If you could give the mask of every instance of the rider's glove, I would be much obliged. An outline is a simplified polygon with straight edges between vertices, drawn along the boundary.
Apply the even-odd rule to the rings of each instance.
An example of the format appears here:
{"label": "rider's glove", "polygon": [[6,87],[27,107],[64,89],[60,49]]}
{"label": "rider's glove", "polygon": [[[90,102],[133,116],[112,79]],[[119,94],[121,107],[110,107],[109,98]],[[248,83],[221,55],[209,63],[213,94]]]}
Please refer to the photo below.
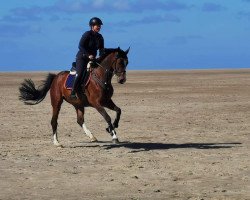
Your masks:
{"label": "rider's glove", "polygon": [[89,60],[94,60],[96,58],[92,55],[90,55],[88,56]]}

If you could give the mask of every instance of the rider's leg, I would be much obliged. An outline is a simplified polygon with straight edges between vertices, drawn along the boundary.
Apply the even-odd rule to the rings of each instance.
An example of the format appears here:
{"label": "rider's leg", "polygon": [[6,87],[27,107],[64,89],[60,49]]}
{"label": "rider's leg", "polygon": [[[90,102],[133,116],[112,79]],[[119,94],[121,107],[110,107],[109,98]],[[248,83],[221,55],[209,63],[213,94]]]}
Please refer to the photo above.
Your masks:
{"label": "rider's leg", "polygon": [[76,75],[73,85],[71,93],[71,98],[77,98],[76,95],[76,91],[78,86],[79,86],[82,76],[83,73],[86,68],[87,62],[85,59],[81,58],[77,58],[76,61]]}

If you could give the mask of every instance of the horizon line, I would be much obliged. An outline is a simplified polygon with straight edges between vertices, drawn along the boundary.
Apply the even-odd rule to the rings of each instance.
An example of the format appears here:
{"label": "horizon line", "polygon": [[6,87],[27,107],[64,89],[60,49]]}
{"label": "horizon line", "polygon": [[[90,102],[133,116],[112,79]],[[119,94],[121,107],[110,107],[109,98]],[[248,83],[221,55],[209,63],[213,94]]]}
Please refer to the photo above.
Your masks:
{"label": "horizon line", "polygon": [[[234,67],[226,67],[224,68],[171,68],[165,69],[167,68],[159,69],[160,68],[154,69],[129,69],[126,71],[187,71],[210,70],[245,70],[249,69],[250,71],[250,67],[232,68]],[[53,72],[69,71],[71,70],[60,70],[53,69],[51,70],[0,70],[0,73],[36,73]]]}

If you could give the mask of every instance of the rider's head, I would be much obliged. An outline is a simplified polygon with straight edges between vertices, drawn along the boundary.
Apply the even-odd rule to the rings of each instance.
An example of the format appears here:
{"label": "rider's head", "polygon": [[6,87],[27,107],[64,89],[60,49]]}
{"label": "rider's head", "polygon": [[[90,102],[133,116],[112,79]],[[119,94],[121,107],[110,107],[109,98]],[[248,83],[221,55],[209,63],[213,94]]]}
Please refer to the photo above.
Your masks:
{"label": "rider's head", "polygon": [[95,32],[99,32],[101,28],[101,24],[102,26],[103,24],[100,18],[96,17],[92,17],[94,18],[91,18],[89,22],[89,26],[91,27],[91,31],[92,30]]}

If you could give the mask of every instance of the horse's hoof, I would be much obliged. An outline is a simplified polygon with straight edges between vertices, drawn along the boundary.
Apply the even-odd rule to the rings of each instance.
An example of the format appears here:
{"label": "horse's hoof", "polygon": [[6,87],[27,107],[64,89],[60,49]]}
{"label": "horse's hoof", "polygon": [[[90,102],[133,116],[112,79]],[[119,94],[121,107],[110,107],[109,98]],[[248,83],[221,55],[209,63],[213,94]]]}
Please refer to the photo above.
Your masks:
{"label": "horse's hoof", "polygon": [[117,137],[116,139],[112,139],[112,141],[115,145],[116,144],[120,143]]}
{"label": "horse's hoof", "polygon": [[60,144],[56,145],[54,145],[58,148],[64,148],[64,146]]}
{"label": "horse's hoof", "polygon": [[91,142],[98,142],[98,141],[94,136],[92,139],[91,137]]}

